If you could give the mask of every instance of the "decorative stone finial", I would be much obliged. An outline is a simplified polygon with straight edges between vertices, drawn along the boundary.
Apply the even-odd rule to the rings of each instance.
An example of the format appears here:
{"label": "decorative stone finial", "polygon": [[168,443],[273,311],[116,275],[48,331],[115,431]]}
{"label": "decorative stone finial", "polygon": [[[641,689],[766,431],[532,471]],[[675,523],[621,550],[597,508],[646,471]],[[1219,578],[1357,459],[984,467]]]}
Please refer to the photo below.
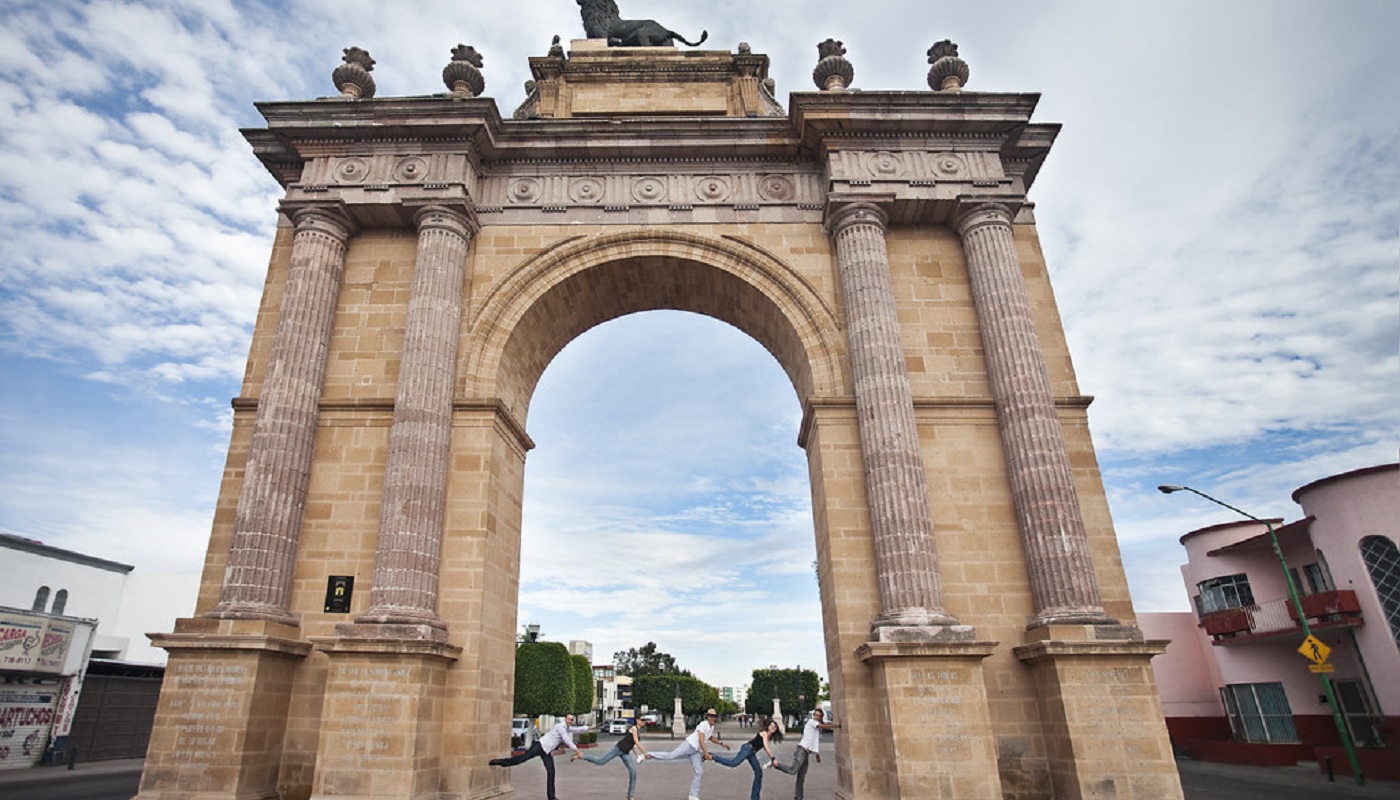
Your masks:
{"label": "decorative stone finial", "polygon": [[376,90],[376,85],[370,73],[374,67],[375,61],[366,50],[356,46],[343,49],[343,64],[334,69],[332,76],[335,87],[340,90],[342,99],[372,99]]}
{"label": "decorative stone finial", "polygon": [[927,78],[930,88],[936,91],[958,92],[966,85],[970,74],[968,64],[958,56],[958,46],[950,40],[945,39],[934,44],[928,51],[928,61],[932,65]]}
{"label": "decorative stone finial", "polygon": [[460,44],[452,52],[452,59],[444,69],[442,75],[443,81],[455,97],[477,97],[484,91],[485,82],[480,69],[483,64],[483,56],[471,46]]}
{"label": "decorative stone finial", "polygon": [[842,42],[829,39],[818,44],[819,61],[812,75],[817,87],[825,91],[841,91],[849,87],[854,77],[854,67],[844,56],[846,52]]}
{"label": "decorative stone finial", "polygon": [[738,54],[747,55],[752,53],[752,49],[750,43],[741,41],[738,45]]}
{"label": "decorative stone finial", "polygon": [[548,56],[554,58],[561,58],[565,56],[565,52],[561,42],[561,37],[558,35],[554,35],[551,46],[548,52]]}

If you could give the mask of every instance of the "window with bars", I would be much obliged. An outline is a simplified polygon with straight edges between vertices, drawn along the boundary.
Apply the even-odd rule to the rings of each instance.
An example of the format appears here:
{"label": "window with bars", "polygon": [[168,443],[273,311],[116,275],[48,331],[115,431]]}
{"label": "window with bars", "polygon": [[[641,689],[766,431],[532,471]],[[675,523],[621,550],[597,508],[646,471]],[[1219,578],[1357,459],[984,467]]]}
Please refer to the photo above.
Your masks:
{"label": "window with bars", "polygon": [[1206,580],[1197,584],[1199,593],[1198,606],[1198,614],[1206,614],[1227,609],[1247,607],[1255,604],[1248,578],[1245,574],[1235,574]]}
{"label": "window with bars", "polygon": [[1295,743],[1299,741],[1288,701],[1281,682],[1227,685],[1220,690],[1235,740],[1253,743]]}
{"label": "window with bars", "polygon": [[1368,536],[1361,540],[1360,547],[1363,559],[1394,640],[1400,646],[1400,551],[1394,542],[1384,536]]}

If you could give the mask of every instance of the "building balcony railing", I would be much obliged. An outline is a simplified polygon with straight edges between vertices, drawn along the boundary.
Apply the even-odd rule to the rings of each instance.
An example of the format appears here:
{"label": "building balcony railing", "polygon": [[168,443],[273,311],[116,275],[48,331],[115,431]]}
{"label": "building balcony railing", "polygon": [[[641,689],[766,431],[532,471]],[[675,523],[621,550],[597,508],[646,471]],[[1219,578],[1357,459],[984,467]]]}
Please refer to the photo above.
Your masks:
{"label": "building balcony railing", "polygon": [[[1207,613],[1200,618],[1200,624],[1216,645],[1231,644],[1279,636],[1302,631],[1291,599],[1279,599],[1248,606]],[[1339,627],[1352,627],[1364,624],[1359,603],[1354,591],[1342,590],[1304,595],[1300,599],[1311,628],[1317,630]]]}

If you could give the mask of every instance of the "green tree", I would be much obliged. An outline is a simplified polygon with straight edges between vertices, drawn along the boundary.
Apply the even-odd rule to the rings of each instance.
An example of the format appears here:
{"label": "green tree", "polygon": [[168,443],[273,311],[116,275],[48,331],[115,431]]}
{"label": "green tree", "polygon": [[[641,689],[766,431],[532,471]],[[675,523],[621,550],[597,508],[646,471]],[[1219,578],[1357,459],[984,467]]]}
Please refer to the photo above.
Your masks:
{"label": "green tree", "polygon": [[645,676],[670,675],[690,676],[692,672],[680,668],[673,657],[667,653],[659,651],[655,642],[649,642],[640,648],[631,648],[625,651],[619,651],[614,654],[614,665],[618,674],[638,678]]}
{"label": "green tree", "polygon": [[560,715],[571,713],[574,705],[575,684],[571,657],[564,645],[557,642],[535,642],[522,644],[516,648],[514,709],[516,713],[534,718],[543,714]]}
{"label": "green tree", "polygon": [[784,713],[801,715],[813,710],[821,698],[820,679],[815,671],[799,669],[757,669],[752,672],[752,682],[745,706],[747,712],[759,714],[771,714],[773,697],[779,698]]}
{"label": "green tree", "polygon": [[572,671],[573,697],[572,712],[576,714],[585,714],[593,711],[594,693],[594,684],[592,666],[586,656],[580,654],[570,656]]}
{"label": "green tree", "polygon": [[682,713],[688,716],[697,715],[712,707],[718,709],[720,701],[717,689],[690,675],[647,675],[635,679],[633,685],[633,702],[638,705],[644,704],[663,713],[670,713],[674,705],[674,700],[678,692],[682,702]]}

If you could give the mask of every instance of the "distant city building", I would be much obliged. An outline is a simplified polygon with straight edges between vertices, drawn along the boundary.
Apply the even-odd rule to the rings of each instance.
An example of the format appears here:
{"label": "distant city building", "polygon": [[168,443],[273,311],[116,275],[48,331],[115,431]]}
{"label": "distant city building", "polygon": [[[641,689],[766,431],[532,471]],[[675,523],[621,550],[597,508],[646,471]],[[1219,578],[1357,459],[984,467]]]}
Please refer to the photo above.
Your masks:
{"label": "distant city building", "polygon": [[616,674],[614,665],[593,665],[593,673],[596,685],[595,690],[595,710],[597,714],[596,722],[600,723],[610,719],[634,717],[632,697],[632,687],[633,679],[629,676]]}
{"label": "distant city building", "polygon": [[593,647],[590,642],[582,640],[571,640],[568,644],[568,652],[572,655],[582,655],[586,657],[591,665],[593,662]]}
{"label": "distant city building", "polygon": [[721,699],[733,703],[738,706],[741,711],[744,707],[748,692],[748,687],[739,687],[726,686],[718,688]]}
{"label": "distant city building", "polygon": [[1400,560],[1397,533],[1400,517],[1400,465],[1390,464],[1333,475],[1298,488],[1291,496],[1304,513],[1294,522],[1270,520],[1312,633],[1323,648],[1304,651],[1302,630],[1266,525],[1250,520],[1228,522],[1192,531],[1180,537],[1188,556],[1182,571],[1195,612],[1142,614],[1139,621],[1148,638],[1173,640],[1166,653],[1152,661],[1173,747],[1198,759],[1239,763],[1291,765],[1299,761],[1331,759],[1334,769],[1345,774],[1349,764],[1319,676],[1309,668],[1328,669],[1335,696],[1365,774],[1376,779],[1400,780]]}
{"label": "distant city building", "polygon": [[144,633],[171,630],[176,617],[194,608],[199,576],[142,576],[130,565],[58,548],[29,538],[0,533],[0,719],[18,724],[0,726],[10,733],[0,744],[0,768],[32,766],[44,759],[60,758],[76,749],[84,760],[139,757],[145,753],[166,658],[165,651],[151,646]]}

